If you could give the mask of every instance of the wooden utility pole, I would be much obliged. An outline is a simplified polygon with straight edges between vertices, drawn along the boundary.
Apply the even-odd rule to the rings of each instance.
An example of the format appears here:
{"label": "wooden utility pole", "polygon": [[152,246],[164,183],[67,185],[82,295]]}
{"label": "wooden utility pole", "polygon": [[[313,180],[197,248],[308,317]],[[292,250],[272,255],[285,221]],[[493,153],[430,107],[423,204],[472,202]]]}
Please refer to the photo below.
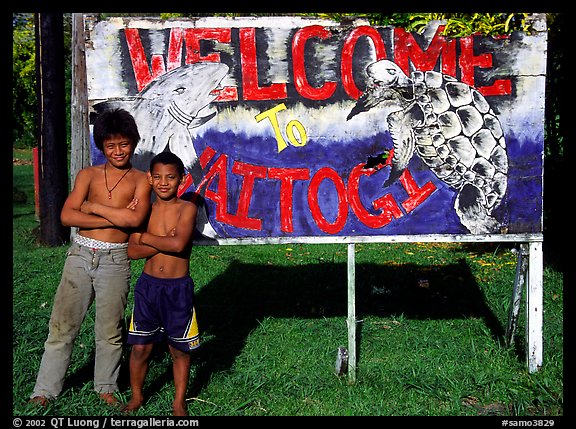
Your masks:
{"label": "wooden utility pole", "polygon": [[[77,173],[85,167],[89,166],[91,162],[90,145],[89,113],[88,106],[86,65],[85,48],[85,36],[84,15],[81,13],[72,13],[72,41],[71,45],[72,57],[72,81],[71,104],[71,140],[70,163],[70,184],[73,186]],[[76,232],[77,228],[71,228],[71,240]]]}
{"label": "wooden utility pole", "polygon": [[85,44],[85,36],[84,17],[82,13],[72,13],[72,42],[71,46],[72,56],[72,82],[71,105],[71,142],[70,165],[70,174],[71,184],[73,184],[76,176],[79,171],[85,167],[89,166],[91,161],[90,150],[90,137],[86,71]]}
{"label": "wooden utility pole", "polygon": [[67,143],[65,97],[64,32],[63,15],[55,13],[37,13],[35,17],[36,23],[36,56],[37,88],[39,112],[39,151],[38,173],[39,187],[40,222],[40,243],[52,246],[60,245],[68,241],[70,237],[70,228],[64,227],[60,221],[60,213],[68,193]]}

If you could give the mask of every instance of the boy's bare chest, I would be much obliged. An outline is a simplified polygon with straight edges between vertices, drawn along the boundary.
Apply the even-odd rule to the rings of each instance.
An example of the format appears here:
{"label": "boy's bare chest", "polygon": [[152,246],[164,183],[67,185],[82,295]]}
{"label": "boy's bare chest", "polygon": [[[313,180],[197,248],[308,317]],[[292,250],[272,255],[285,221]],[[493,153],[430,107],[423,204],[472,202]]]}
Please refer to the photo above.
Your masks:
{"label": "boy's bare chest", "polygon": [[123,177],[119,177],[113,176],[105,178],[104,175],[97,174],[92,180],[90,184],[88,200],[115,207],[125,207],[134,197],[136,186],[134,181],[129,174]]}
{"label": "boy's bare chest", "polygon": [[148,231],[157,235],[169,235],[170,231],[177,226],[180,214],[180,210],[178,206],[161,207],[153,206],[150,216]]}

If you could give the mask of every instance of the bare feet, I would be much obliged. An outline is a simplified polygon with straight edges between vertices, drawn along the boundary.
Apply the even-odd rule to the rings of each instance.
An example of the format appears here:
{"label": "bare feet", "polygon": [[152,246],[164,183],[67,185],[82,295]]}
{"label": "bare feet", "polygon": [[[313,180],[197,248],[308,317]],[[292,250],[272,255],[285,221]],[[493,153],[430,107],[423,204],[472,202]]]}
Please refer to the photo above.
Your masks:
{"label": "bare feet", "polygon": [[180,404],[178,403],[173,403],[173,415],[176,416],[188,416],[187,408],[185,403]]}
{"label": "bare feet", "polygon": [[44,396],[36,396],[32,398],[31,398],[28,403],[31,404],[35,404],[40,406],[45,407],[48,405],[49,399]]}
{"label": "bare feet", "polygon": [[129,413],[133,412],[137,410],[142,406],[143,400],[132,397],[129,401],[128,403],[121,407],[121,411],[124,413]]}
{"label": "bare feet", "polygon": [[100,393],[99,395],[100,399],[104,401],[107,405],[115,406],[119,405],[119,401],[113,393]]}

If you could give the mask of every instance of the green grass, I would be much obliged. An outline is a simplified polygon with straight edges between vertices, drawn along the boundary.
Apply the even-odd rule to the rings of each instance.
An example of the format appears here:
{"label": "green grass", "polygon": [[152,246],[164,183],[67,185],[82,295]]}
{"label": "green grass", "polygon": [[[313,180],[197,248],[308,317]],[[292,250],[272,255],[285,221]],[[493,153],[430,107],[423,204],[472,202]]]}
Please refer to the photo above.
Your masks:
{"label": "green grass", "polygon": [[[191,261],[191,272],[196,285],[196,306],[203,345],[193,355],[188,397],[191,416],[472,416],[481,415],[536,416],[563,416],[563,274],[552,266],[544,265],[544,366],[532,375],[527,370],[524,343],[525,318],[523,309],[514,347],[506,348],[503,339],[517,261],[510,244],[460,244],[460,243],[356,244],[356,307],[358,322],[358,367],[355,385],[334,374],[337,347],[347,345],[347,314],[346,245],[307,244],[195,247]],[[54,294],[68,246],[46,247],[36,244],[38,223],[35,214],[31,164],[13,165],[14,188],[28,197],[13,202],[13,415],[90,416],[119,414],[100,403],[92,388],[92,370],[94,357],[93,308],[89,313],[76,342],[68,375],[61,396],[44,410],[27,404],[41,359]],[[170,358],[161,346],[152,359],[145,387],[148,401],[135,415],[170,416],[173,394]],[[126,347],[120,382],[122,399],[130,397]],[[133,262],[133,283],[143,267],[142,261]]]}

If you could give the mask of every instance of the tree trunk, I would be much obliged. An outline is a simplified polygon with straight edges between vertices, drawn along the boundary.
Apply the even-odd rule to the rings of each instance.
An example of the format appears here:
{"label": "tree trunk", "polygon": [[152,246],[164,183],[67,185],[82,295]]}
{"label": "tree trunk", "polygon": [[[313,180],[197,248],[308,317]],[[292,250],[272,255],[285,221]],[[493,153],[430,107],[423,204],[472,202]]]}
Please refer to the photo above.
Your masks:
{"label": "tree trunk", "polygon": [[68,193],[67,147],[65,96],[65,68],[63,14],[54,13],[36,13],[36,57],[38,102],[39,108],[39,160],[38,164],[40,219],[40,242],[46,245],[55,246],[60,245],[68,241],[70,236],[70,228],[64,227],[60,221],[60,213]]}

